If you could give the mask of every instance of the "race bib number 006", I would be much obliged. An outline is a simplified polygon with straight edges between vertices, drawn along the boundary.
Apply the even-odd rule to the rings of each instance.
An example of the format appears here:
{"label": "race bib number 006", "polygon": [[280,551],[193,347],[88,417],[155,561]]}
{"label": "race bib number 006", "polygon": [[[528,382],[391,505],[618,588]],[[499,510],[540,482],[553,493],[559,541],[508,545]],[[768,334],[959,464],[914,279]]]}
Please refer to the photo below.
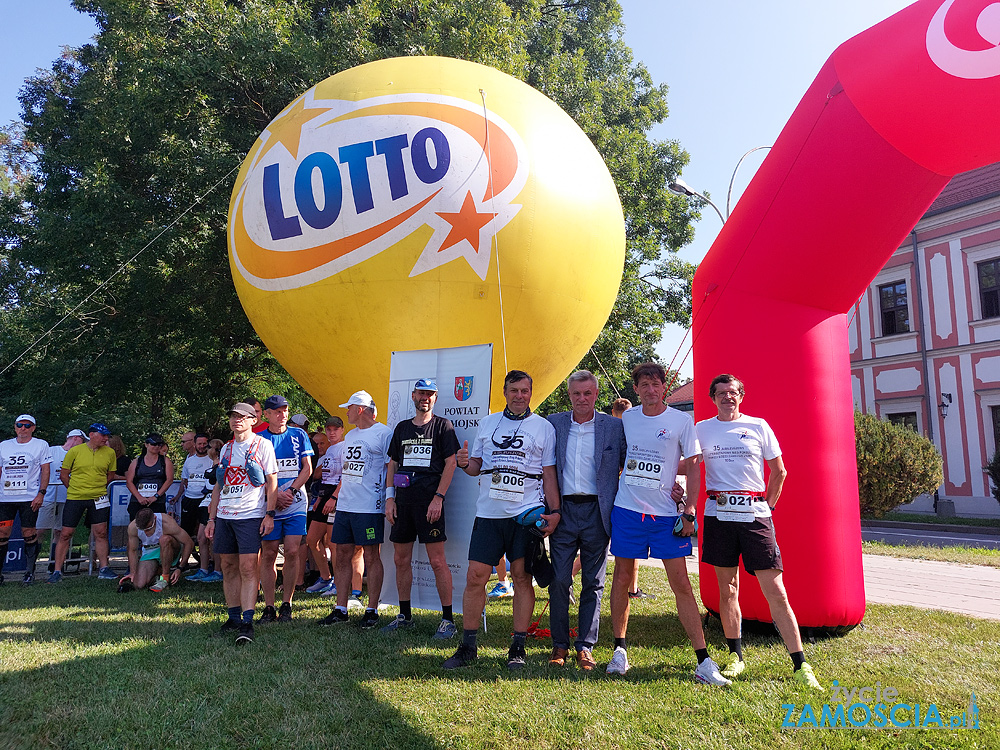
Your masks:
{"label": "race bib number 006", "polygon": [[491,475],[490,498],[494,500],[511,502],[519,502],[523,500],[524,494],[524,477],[520,474],[497,469],[493,471]]}

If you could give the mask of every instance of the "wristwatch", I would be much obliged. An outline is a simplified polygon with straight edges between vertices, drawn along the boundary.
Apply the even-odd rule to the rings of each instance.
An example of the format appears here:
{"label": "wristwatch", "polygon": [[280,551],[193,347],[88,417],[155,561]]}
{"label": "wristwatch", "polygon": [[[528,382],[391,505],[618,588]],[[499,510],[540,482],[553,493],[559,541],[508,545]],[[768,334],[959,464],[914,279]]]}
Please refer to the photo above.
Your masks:
{"label": "wristwatch", "polygon": [[438,497],[440,497],[442,500],[443,502],[446,498],[445,495],[439,492],[435,492],[435,496]]}
{"label": "wristwatch", "polygon": [[276,515],[276,511],[274,510],[267,510],[265,515],[273,519]]}
{"label": "wristwatch", "polygon": [[692,514],[684,513],[679,514],[685,519],[691,522],[695,522],[696,520],[696,516]]}

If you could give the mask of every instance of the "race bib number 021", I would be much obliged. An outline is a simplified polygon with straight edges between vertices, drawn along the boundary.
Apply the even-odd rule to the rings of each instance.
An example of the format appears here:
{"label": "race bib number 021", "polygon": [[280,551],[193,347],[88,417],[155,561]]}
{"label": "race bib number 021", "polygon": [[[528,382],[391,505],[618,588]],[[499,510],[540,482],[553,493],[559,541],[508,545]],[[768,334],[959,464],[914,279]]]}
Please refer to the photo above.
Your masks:
{"label": "race bib number 021", "polygon": [[752,523],[755,517],[753,506],[754,496],[742,493],[716,493],[717,510],[716,516],[719,521],[746,523]]}

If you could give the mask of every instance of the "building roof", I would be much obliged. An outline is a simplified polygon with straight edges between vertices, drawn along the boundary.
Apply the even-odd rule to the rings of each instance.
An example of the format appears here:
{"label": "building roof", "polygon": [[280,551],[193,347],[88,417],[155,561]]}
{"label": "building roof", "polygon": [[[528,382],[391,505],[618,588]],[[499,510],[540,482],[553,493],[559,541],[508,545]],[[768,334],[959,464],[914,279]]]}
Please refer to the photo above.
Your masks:
{"label": "building roof", "polygon": [[665,398],[665,403],[671,405],[683,403],[693,403],[694,397],[694,383],[691,381],[678,387],[669,393]]}
{"label": "building roof", "polygon": [[1000,162],[955,175],[923,216],[928,217],[961,207],[985,199],[1000,196]]}

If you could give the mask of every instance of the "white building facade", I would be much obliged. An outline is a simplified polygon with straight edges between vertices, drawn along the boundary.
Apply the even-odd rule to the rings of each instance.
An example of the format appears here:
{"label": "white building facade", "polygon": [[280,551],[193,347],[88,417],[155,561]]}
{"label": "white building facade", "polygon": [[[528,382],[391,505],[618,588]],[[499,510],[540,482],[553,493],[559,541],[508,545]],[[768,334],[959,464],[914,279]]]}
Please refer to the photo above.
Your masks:
{"label": "white building facade", "polygon": [[[849,318],[852,377],[855,408],[888,420],[906,424],[933,440],[942,454],[945,480],[939,491],[939,499],[953,502],[956,515],[974,517],[1000,516],[1000,504],[992,497],[990,481],[983,468],[1000,445],[1000,163],[955,176],[869,286]],[[928,497],[912,503],[912,511],[932,511],[934,502]]]}

